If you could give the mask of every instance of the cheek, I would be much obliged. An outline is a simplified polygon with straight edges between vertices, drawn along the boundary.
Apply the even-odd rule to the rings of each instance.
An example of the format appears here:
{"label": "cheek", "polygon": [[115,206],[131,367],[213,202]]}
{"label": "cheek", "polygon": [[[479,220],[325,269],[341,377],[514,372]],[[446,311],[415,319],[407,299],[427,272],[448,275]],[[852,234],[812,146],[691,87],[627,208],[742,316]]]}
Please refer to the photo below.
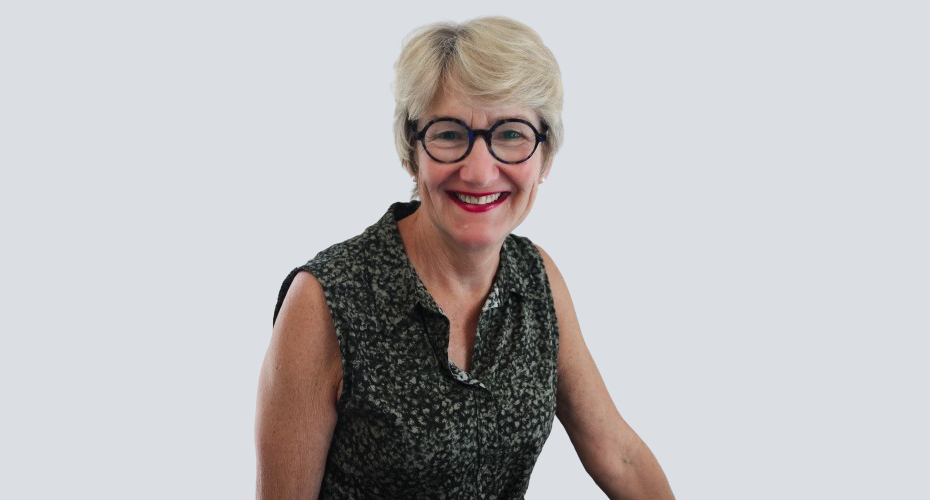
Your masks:
{"label": "cheek", "polygon": [[424,170],[429,168],[429,162],[432,160],[425,153],[419,143],[419,142],[416,143],[413,157],[416,159],[417,171],[415,177],[420,178],[423,176]]}
{"label": "cheek", "polygon": [[542,178],[544,166],[540,163],[535,165],[534,165],[522,172],[521,183],[528,190],[535,189],[538,185],[541,178]]}
{"label": "cheek", "polygon": [[430,165],[429,162],[419,164],[420,168],[416,180],[417,187],[420,193],[436,193],[443,190],[442,186],[448,176],[443,174],[441,169],[434,168],[436,165]]}

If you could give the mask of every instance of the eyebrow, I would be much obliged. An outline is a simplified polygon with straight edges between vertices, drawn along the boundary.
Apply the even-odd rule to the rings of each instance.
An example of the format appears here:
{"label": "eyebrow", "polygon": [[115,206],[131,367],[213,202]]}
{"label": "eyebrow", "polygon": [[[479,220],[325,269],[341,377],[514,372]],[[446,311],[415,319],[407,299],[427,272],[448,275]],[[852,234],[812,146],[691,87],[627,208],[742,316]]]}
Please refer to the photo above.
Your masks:
{"label": "eyebrow", "polygon": [[[533,124],[534,127],[537,127],[534,118],[520,114],[509,115],[507,114],[502,114],[504,115],[492,116],[490,120],[491,126],[500,121],[510,119],[519,119],[527,121]],[[438,119],[451,118],[461,121],[467,124],[468,121],[458,116],[438,114],[431,114],[421,118],[427,122]]]}

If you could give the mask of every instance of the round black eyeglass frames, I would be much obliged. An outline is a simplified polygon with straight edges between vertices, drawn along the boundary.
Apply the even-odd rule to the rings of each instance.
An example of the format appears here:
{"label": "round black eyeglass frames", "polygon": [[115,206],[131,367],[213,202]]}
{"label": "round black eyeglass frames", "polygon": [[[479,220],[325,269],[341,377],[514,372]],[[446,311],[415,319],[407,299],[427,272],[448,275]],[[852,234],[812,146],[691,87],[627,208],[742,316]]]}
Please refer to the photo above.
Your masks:
{"label": "round black eyeglass frames", "polygon": [[505,119],[495,122],[490,129],[482,130],[473,130],[462,121],[455,118],[444,117],[431,120],[418,132],[415,123],[410,123],[415,140],[421,141],[425,151],[433,160],[442,163],[455,163],[464,159],[470,154],[477,136],[482,136],[492,156],[501,162],[507,164],[520,164],[531,158],[540,143],[546,140],[547,136],[538,132],[529,121],[517,118]]}

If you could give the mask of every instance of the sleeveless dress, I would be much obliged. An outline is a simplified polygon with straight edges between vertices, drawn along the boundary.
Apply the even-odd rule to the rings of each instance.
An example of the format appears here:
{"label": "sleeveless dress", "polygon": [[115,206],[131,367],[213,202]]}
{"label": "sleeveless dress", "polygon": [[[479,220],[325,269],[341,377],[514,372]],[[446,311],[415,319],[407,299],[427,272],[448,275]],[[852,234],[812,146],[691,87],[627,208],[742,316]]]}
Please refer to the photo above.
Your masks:
{"label": "sleeveless dress", "polygon": [[294,276],[303,269],[312,273],[321,283],[335,327],[343,363],[343,392],[337,404],[338,418],[326,463],[320,498],[355,499],[523,499],[534,465],[551,428],[556,406],[558,330],[551,292],[540,253],[528,239],[510,235],[505,240],[492,289],[480,314],[470,372],[461,371],[448,357],[449,322],[427,291],[406,256],[396,222],[414,212],[420,203],[395,203],[379,221],[357,237],[331,247],[288,275],[282,286],[275,311],[275,319]]}

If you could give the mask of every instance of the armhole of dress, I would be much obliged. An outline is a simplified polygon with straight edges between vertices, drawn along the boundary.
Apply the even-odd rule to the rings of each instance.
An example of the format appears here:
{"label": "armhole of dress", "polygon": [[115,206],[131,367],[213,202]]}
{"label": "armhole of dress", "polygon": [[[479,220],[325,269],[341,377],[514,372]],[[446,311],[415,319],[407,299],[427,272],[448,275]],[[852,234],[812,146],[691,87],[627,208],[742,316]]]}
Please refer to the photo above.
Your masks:
{"label": "armhole of dress", "polygon": [[527,239],[538,270],[542,277],[542,282],[544,289],[544,295],[547,305],[547,309],[551,318],[553,329],[556,335],[556,339],[558,339],[558,321],[553,298],[551,286],[543,258],[537,246]]}
{"label": "armhole of dress", "polygon": [[337,408],[340,412],[346,401],[352,384],[346,368],[346,356],[347,348],[341,330],[339,322],[334,314],[327,287],[323,279],[322,281],[318,274],[313,272],[309,265],[304,265],[291,271],[285,279],[279,291],[278,297],[273,316],[273,325],[277,318],[287,293],[297,274],[302,271],[310,273],[320,284],[323,290],[327,305],[334,328],[340,353],[340,360],[342,368],[342,388],[340,396],[337,402]]}
{"label": "armhole of dress", "polygon": [[530,241],[531,249],[542,280],[542,284],[544,288],[543,293],[550,322],[550,326],[553,336],[551,341],[553,345],[555,358],[552,372],[553,384],[557,393],[559,375],[558,364],[558,357],[561,346],[559,328],[557,314],[555,308],[554,299],[545,263],[538,247]]}
{"label": "armhole of dress", "polygon": [[554,299],[545,263],[539,248],[530,241],[531,250],[535,258],[541,276],[544,289],[544,295],[548,313],[550,320],[551,330],[554,336],[553,340],[555,355],[554,366],[552,374],[553,378],[553,384],[557,395],[559,375],[558,364],[558,358],[560,347],[560,335],[557,314],[555,308]]}

